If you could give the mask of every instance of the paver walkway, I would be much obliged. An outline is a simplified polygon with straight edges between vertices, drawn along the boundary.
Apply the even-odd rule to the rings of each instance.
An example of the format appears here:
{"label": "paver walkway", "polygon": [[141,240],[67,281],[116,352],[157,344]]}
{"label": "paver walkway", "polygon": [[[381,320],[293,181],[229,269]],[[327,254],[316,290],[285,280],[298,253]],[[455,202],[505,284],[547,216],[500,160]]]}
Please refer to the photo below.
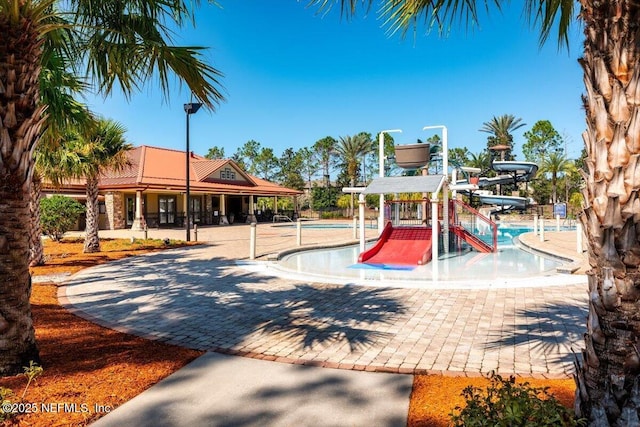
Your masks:
{"label": "paver walkway", "polygon": [[[582,284],[510,289],[437,290],[329,285],[267,277],[246,271],[235,264],[235,258],[248,254],[246,239],[224,235],[239,227],[213,229],[215,243],[135,257],[88,269],[72,277],[62,289],[64,302],[82,315],[114,329],[187,347],[276,361],[346,369],[405,373],[426,372],[476,376],[494,370],[500,373],[553,378],[569,376],[573,370],[573,349],[579,351],[586,322],[586,278]],[[262,253],[285,246],[295,232],[263,227],[263,233],[278,235]],[[330,231],[329,238],[336,238],[337,232]],[[349,239],[349,229],[341,236]]]}

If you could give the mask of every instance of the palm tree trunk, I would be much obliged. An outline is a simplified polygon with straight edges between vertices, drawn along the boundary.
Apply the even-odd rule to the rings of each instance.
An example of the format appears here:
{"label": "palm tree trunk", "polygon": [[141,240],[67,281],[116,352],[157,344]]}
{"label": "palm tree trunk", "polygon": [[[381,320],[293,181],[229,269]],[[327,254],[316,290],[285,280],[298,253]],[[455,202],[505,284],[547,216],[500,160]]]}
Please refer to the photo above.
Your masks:
{"label": "palm tree trunk", "polygon": [[29,256],[30,218],[29,205],[32,175],[34,171],[33,153],[40,133],[43,108],[38,106],[39,94],[38,80],[41,60],[41,43],[34,24],[25,18],[10,19],[3,13],[0,17],[0,33],[3,37],[0,47],[0,275],[2,282],[0,289],[0,376],[21,372],[23,366],[28,366],[30,359],[39,363],[39,355],[36,343],[30,307],[31,281],[29,270]]}
{"label": "palm tree trunk", "polygon": [[583,98],[587,117],[587,129],[583,135],[588,155],[586,161],[587,171],[584,175],[587,185],[583,191],[586,207],[581,217],[588,239],[589,259],[592,269],[589,273],[589,309],[584,351],[576,373],[576,413],[588,417],[591,425],[640,425],[638,414],[640,394],[640,245],[637,232],[640,226],[640,201],[638,194],[640,179],[640,59],[637,36],[637,23],[640,19],[640,4],[635,1],[597,2],[589,0],[581,0],[581,14],[586,34],[584,58],[580,61],[583,68],[586,93]]}
{"label": "palm tree trunk", "polygon": [[88,176],[86,180],[86,194],[87,198],[86,203],[86,233],[83,252],[88,253],[100,252],[100,243],[98,233],[98,177],[94,175],[95,176]]}
{"label": "palm tree trunk", "polygon": [[31,220],[30,245],[30,266],[34,266],[43,265],[45,262],[42,240],[42,234],[40,212],[41,191],[42,183],[40,176],[35,172],[32,183],[30,202],[30,216]]}
{"label": "palm tree trunk", "polygon": [[39,362],[39,355],[35,340],[34,329],[30,310],[31,278],[29,272],[29,233],[25,233],[25,226],[28,230],[29,207],[28,196],[28,190],[24,190],[25,185],[19,186],[15,185],[16,180],[9,177],[4,168],[0,167],[0,197],[2,201],[0,205],[0,274],[4,285],[0,286],[0,376],[15,374],[21,372],[23,366],[28,366],[30,361]]}

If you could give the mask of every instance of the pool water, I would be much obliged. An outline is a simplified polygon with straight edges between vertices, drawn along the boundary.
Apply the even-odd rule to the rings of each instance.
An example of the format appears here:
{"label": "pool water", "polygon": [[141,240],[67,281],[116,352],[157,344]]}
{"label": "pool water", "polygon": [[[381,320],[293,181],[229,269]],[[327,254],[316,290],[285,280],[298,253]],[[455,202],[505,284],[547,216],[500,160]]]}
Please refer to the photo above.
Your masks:
{"label": "pool water", "polygon": [[[304,229],[352,229],[353,225],[349,223],[334,223],[310,224],[302,223],[301,227]],[[370,220],[365,226],[365,228],[370,229],[377,229],[377,224]],[[284,225],[277,225],[277,227],[288,228],[295,228],[298,226],[295,224],[286,224]]]}
{"label": "pool water", "polygon": [[555,268],[561,265],[560,261],[538,255],[524,250],[514,242],[516,237],[523,233],[532,231],[532,228],[500,226],[498,236],[498,253],[481,253],[466,249],[460,252],[440,253],[436,266],[433,261],[423,266],[396,266],[359,264],[357,260],[359,253],[359,246],[353,246],[297,252],[286,256],[278,262],[278,269],[309,276],[366,282],[373,281],[383,281],[387,283],[395,281],[445,281],[470,282],[487,281],[496,284],[512,283],[524,280],[531,284],[532,279],[538,277],[543,282],[544,276],[555,275]]}

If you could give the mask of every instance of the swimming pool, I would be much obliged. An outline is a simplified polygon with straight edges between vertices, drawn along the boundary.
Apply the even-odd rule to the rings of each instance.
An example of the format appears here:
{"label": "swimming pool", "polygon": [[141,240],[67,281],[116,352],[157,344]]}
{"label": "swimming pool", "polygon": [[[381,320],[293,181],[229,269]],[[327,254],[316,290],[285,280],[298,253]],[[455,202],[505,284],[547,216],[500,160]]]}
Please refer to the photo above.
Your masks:
{"label": "swimming pool", "polygon": [[[308,223],[302,222],[301,227],[304,229],[349,229],[353,228],[353,223]],[[369,221],[364,225],[368,229],[377,229],[377,221]],[[283,225],[277,225],[274,227],[289,228],[296,228],[297,224],[288,223]]]}
{"label": "swimming pool", "polygon": [[[529,252],[517,243],[517,236],[533,229],[520,226],[500,226],[498,234],[498,253],[481,253],[469,250],[445,254],[441,252],[436,266],[434,261],[423,266],[375,266],[357,263],[359,252],[358,246],[352,246],[301,251],[286,255],[276,263],[272,263],[264,268],[265,273],[297,279],[337,283],[354,283],[380,286],[439,287],[444,285],[448,288],[515,287],[546,286],[556,284],[571,284],[584,281],[583,277],[576,275],[559,275],[555,268],[561,265],[561,261]],[[544,228],[551,231],[556,227]]]}

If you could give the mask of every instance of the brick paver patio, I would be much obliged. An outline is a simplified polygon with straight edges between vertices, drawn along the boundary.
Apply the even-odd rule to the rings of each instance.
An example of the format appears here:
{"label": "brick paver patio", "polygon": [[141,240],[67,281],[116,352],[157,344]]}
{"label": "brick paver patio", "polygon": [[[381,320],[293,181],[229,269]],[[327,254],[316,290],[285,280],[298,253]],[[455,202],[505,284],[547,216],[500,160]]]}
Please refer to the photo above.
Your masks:
{"label": "brick paver patio", "polygon": [[[61,301],[83,316],[114,329],[187,347],[292,363],[360,370],[411,373],[423,372],[474,376],[494,370],[500,373],[552,378],[569,376],[573,370],[573,349],[580,353],[586,322],[586,276],[583,284],[522,287],[511,289],[412,289],[322,284],[268,277],[242,269],[234,260],[246,256],[248,249],[242,227],[210,229],[212,244],[135,257],[88,269],[72,277],[61,290]],[[274,237],[271,244],[265,244],[262,254],[290,245],[292,231],[263,227],[262,235]],[[310,245],[337,238],[335,231],[326,238],[311,236],[306,240]],[[349,238],[349,229],[339,236]]]}

